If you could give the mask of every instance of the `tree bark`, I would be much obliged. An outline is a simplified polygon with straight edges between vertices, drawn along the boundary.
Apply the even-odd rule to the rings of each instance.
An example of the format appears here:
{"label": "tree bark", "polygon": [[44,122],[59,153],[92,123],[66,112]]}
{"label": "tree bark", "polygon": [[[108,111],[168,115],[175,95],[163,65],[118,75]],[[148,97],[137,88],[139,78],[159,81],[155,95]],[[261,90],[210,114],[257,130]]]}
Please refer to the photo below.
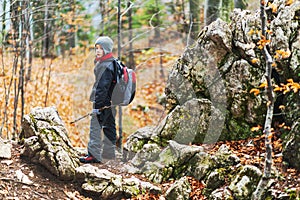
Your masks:
{"label": "tree bark", "polygon": [[230,14],[234,6],[234,5],[232,1],[233,0],[222,0],[221,3],[222,1],[221,6],[221,18],[225,20],[225,21],[229,21],[230,19]]}
{"label": "tree bark", "polygon": [[[272,65],[273,61],[272,57],[269,52],[268,48],[268,44],[263,47],[263,54],[265,58],[266,62],[265,79],[266,77],[267,85],[267,101],[268,99],[267,108],[267,113],[265,121],[264,129],[265,139],[266,153],[264,171],[262,178],[261,178],[255,191],[252,196],[252,200],[261,200],[271,175],[272,159],[272,145],[271,136],[272,138],[271,128],[273,115],[274,103],[274,97],[272,84],[271,80],[272,74]],[[265,1],[261,1],[261,18],[262,34],[263,38],[261,39],[266,39],[267,37],[266,28]]]}
{"label": "tree bark", "polygon": [[104,19],[104,15],[106,8],[106,2],[103,0],[99,0],[99,6],[101,18],[102,19],[100,23],[100,33],[103,33],[105,29],[103,21]]}
{"label": "tree bark", "polygon": [[26,75],[25,83],[26,81],[26,83],[31,80],[31,76],[32,60],[33,57],[32,52],[32,42],[34,33],[33,30],[33,26],[31,26],[32,14],[31,6],[30,5],[30,1],[28,0],[27,1],[28,12],[25,15],[25,25],[27,32],[26,43],[26,47],[27,51],[26,52],[26,56],[28,63],[28,67]]}
{"label": "tree bark", "polygon": [[[122,19],[121,18],[121,0],[118,0],[118,58],[121,59],[121,53],[122,49],[121,42],[122,41],[121,34]],[[122,128],[122,107],[120,106],[118,106],[118,112],[119,118],[118,122],[119,128],[119,137],[117,141],[117,147],[122,153],[122,143],[123,137]]]}
{"label": "tree bark", "polygon": [[161,42],[160,25],[160,21],[159,14],[157,14],[161,11],[157,8],[159,8],[158,0],[154,1],[156,2],[157,13],[156,16],[156,20],[158,23],[158,24],[155,28],[155,41],[158,41],[159,42],[160,54],[160,78],[164,79],[165,77],[163,69],[162,51]]}
{"label": "tree bark", "polygon": [[44,30],[42,50],[42,57],[44,58],[48,56],[49,56],[49,44],[50,40],[49,29],[49,24],[48,20],[49,16],[49,6],[48,8],[49,2],[51,0],[45,0],[45,6],[44,23]]}
{"label": "tree bark", "polygon": [[196,40],[196,38],[199,32],[200,28],[200,1],[198,0],[189,0],[190,12],[190,30],[190,38],[193,38],[191,39]]}
{"label": "tree bark", "polygon": [[214,21],[218,18],[220,14],[219,12],[220,8],[221,0],[206,0],[205,7],[205,25],[208,25]]}
{"label": "tree bark", "polygon": [[[68,37],[68,41],[70,53],[72,53],[72,47],[73,49],[76,45],[76,38],[75,25],[70,25],[70,32]],[[71,0],[70,2],[70,6],[72,14],[73,14],[72,18],[75,19],[75,7],[73,5],[75,4],[74,0]]]}
{"label": "tree bark", "polygon": [[128,21],[129,37],[129,59],[128,66],[133,69],[135,70],[134,56],[133,51],[133,43],[132,38],[133,40],[132,29],[132,3],[130,0],[128,3],[129,10],[128,11]]}
{"label": "tree bark", "polygon": [[19,58],[21,52],[21,48],[23,48],[19,45],[21,44],[22,27],[23,22],[21,21],[18,9],[22,2],[20,1],[14,1],[10,6],[10,10],[12,23],[12,27],[11,32],[13,49],[14,53],[14,59],[12,71],[12,76],[11,81],[9,85],[7,94],[9,99],[10,89],[10,85],[11,87],[13,83],[14,98],[14,102],[13,107],[14,107],[13,116],[13,138],[17,130],[17,114],[18,100],[19,94],[18,85],[18,79],[13,77],[17,77],[18,64]]}
{"label": "tree bark", "polygon": [[234,8],[240,8],[242,10],[246,9],[248,5],[247,0],[234,0]]}
{"label": "tree bark", "polygon": [[5,21],[6,23],[6,7],[7,1],[5,0],[3,0],[2,9],[3,10],[2,21],[1,26],[2,30],[1,28],[2,32],[1,30],[2,39],[2,43],[3,43],[5,36],[5,32],[6,26]]}

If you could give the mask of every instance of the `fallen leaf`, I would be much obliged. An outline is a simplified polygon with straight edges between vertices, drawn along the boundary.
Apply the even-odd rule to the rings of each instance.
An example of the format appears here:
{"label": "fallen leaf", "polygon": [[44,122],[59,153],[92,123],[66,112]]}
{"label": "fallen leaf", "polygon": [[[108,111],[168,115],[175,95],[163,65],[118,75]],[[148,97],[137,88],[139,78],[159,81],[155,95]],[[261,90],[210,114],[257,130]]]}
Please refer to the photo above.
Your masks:
{"label": "fallen leaf", "polygon": [[255,88],[254,88],[250,90],[250,93],[254,93],[255,97],[256,96],[260,93],[260,90]]}

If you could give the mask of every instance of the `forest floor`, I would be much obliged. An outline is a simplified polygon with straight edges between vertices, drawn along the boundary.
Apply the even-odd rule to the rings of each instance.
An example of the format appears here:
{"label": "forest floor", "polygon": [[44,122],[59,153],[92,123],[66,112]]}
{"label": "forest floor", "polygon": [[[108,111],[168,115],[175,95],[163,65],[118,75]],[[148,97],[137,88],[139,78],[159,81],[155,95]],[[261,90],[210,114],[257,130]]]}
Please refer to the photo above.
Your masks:
{"label": "forest floor", "polygon": [[[12,152],[12,158],[9,160],[1,159],[0,162],[1,173],[0,184],[0,199],[8,200],[47,199],[77,200],[92,199],[97,199],[82,190],[79,182],[68,182],[60,180],[54,176],[41,166],[34,164],[23,158],[20,157],[21,147],[18,143],[13,143]],[[241,160],[241,164],[251,164],[261,168],[263,167],[263,160],[257,156],[264,152],[264,137],[260,136],[252,139],[228,142],[220,142],[214,145],[209,152],[212,154],[224,143],[230,146],[231,151],[237,155]],[[300,173],[294,169],[288,168],[282,164],[281,151],[281,140],[279,139],[275,141],[274,150],[274,157],[273,162],[277,172],[276,182],[272,187],[274,193],[287,192],[288,189],[293,190],[298,198],[300,194]],[[203,188],[206,188],[204,184],[190,177],[189,180],[192,187],[190,198],[194,200],[199,199],[205,199],[202,193]],[[94,164],[101,168],[107,169],[124,177],[129,175],[115,167],[112,167],[109,162],[102,164]],[[24,183],[17,179],[16,172],[20,170],[29,177],[33,184],[29,185]],[[131,198],[136,200],[141,199],[164,199],[161,195],[144,194],[136,197]],[[160,184],[163,191],[166,191],[172,182]],[[121,167],[123,163],[119,163]]]}

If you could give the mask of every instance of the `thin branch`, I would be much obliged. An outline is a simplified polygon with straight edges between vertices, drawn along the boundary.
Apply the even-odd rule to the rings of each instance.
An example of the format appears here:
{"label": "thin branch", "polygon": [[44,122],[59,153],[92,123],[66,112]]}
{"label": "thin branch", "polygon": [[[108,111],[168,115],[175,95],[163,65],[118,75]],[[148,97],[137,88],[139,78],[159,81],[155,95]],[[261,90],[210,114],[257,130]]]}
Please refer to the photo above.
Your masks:
{"label": "thin branch", "polygon": [[156,27],[152,25],[152,22],[154,17],[162,12],[162,10],[158,11],[158,12],[153,14],[151,17],[149,21],[149,25],[153,28],[154,28]]}
{"label": "thin branch", "polygon": [[[23,9],[21,14],[15,15],[12,17],[5,18],[5,20],[10,20],[21,17],[27,14],[25,13],[29,11],[26,11],[30,9],[29,8],[25,8],[24,11]],[[47,7],[44,5],[39,7],[38,7],[35,9],[33,9],[35,10],[30,12],[33,14],[34,14],[41,11],[44,11],[42,10],[37,9],[39,8]],[[1,17],[5,16],[6,14],[10,13],[10,11],[7,11],[3,12],[0,16]],[[52,4],[54,5],[50,5],[50,7],[57,8],[57,4]]]}
{"label": "thin branch", "polygon": [[134,7],[134,3],[132,1],[130,5],[130,6],[126,8],[126,10],[121,14],[121,18],[126,14],[127,14],[130,9]]}
{"label": "thin branch", "polygon": [[190,44],[190,40],[191,36],[190,38],[193,24],[192,15],[191,13],[190,23],[191,22],[190,24],[189,31],[187,38],[187,42],[186,46],[189,46]]}
{"label": "thin branch", "polygon": [[48,75],[47,86],[46,91],[46,95],[44,104],[45,108],[47,105],[49,90],[50,84],[51,74],[52,68],[51,70],[52,63],[52,59],[51,57],[50,61]]}

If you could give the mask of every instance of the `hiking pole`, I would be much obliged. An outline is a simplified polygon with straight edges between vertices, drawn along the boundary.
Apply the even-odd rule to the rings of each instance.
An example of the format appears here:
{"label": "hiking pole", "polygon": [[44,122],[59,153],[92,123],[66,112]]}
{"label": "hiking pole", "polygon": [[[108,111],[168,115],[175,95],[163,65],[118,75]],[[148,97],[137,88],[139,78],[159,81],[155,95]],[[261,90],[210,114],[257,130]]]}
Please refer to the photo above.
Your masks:
{"label": "hiking pole", "polygon": [[[94,113],[89,113],[85,115],[80,117],[77,119],[69,123],[71,124],[75,123],[93,114]],[[105,106],[99,109],[100,112],[104,110],[105,109],[112,108],[110,107],[114,107],[117,105],[112,105],[108,106]]]}
{"label": "hiking pole", "polygon": [[91,115],[91,113],[89,113],[85,115],[80,117],[80,118],[77,119],[69,123],[71,124],[75,123]]}

